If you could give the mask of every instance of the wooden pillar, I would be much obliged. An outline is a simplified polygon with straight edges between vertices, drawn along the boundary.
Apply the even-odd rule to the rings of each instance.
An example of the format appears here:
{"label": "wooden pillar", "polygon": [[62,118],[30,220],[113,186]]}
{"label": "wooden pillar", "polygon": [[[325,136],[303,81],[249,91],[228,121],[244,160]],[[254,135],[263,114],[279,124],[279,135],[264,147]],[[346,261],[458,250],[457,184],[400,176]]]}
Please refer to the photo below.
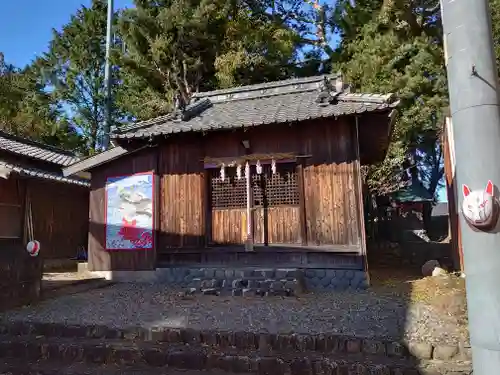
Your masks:
{"label": "wooden pillar", "polygon": [[250,165],[247,160],[245,167],[246,188],[247,208],[246,206],[247,228],[247,232],[246,245],[245,247],[246,251],[253,251],[253,233],[252,206],[252,202],[251,179],[251,174]]}
{"label": "wooden pillar", "polygon": [[454,267],[463,272],[464,271],[463,260],[463,255],[461,243],[461,238],[460,223],[458,215],[457,198],[457,191],[455,181],[454,154],[453,131],[451,118],[447,115],[444,126],[443,139],[442,145],[444,156],[444,165],[449,216],[449,225],[451,233],[451,240],[452,254],[454,263]]}

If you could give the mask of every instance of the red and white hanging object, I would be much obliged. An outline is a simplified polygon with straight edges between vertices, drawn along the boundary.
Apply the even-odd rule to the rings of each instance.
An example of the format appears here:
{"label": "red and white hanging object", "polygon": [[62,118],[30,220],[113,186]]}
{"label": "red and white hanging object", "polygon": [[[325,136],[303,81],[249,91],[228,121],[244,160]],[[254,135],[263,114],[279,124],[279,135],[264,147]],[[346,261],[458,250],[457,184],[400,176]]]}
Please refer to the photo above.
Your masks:
{"label": "red and white hanging object", "polygon": [[238,164],[236,170],[236,176],[238,180],[240,180],[242,176],[242,169],[240,164]]}
{"label": "red and white hanging object", "polygon": [[225,179],[225,164],[222,164],[220,171],[220,177],[221,181],[224,181]]}
{"label": "red and white hanging object", "polygon": [[260,161],[258,160],[256,164],[256,173],[260,175],[261,173],[262,175],[262,167]]}
{"label": "red and white hanging object", "polygon": [[248,179],[250,175],[250,166],[248,162],[246,162],[245,169],[245,178]]}
{"label": "red and white hanging object", "polygon": [[35,257],[39,254],[40,249],[40,245],[39,241],[34,240],[27,243],[26,249],[30,256]]}
{"label": "red and white hanging object", "polygon": [[271,164],[271,168],[272,174],[276,174],[276,163],[274,159],[272,159]]}

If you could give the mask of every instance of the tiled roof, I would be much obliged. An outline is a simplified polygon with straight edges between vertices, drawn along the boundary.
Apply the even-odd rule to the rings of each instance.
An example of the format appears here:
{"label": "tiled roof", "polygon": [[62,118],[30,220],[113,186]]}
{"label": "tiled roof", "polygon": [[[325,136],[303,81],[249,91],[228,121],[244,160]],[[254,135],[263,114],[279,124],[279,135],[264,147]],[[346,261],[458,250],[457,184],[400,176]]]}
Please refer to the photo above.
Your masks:
{"label": "tiled roof", "polygon": [[79,160],[79,159],[69,152],[37,142],[9,134],[3,131],[0,131],[0,150],[1,150],[51,163],[62,166],[67,166],[74,163]]}
{"label": "tiled roof", "polygon": [[38,178],[55,181],[83,186],[90,187],[90,183],[87,181],[82,179],[65,177],[59,174],[43,171],[43,170],[16,165],[9,163],[0,162],[0,167],[4,167],[20,175]]}
{"label": "tiled roof", "polygon": [[195,94],[192,102],[180,116],[172,114],[141,122],[121,128],[111,136],[115,138],[141,138],[185,132],[198,132],[239,128],[270,124],[295,122],[307,120],[387,110],[397,106],[392,95],[368,94],[357,94],[349,93],[344,84],[339,81],[335,81],[338,77],[319,76],[299,79],[294,79]]}

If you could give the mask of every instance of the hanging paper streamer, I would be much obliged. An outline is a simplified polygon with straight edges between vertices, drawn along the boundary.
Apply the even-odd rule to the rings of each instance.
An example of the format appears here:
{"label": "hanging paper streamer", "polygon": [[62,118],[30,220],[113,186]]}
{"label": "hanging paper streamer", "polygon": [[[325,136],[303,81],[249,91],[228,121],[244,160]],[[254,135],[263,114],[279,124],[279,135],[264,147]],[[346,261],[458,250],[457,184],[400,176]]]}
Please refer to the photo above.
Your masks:
{"label": "hanging paper streamer", "polygon": [[238,164],[237,166],[236,173],[237,179],[240,180],[242,176],[242,172],[241,165]]}
{"label": "hanging paper streamer", "polygon": [[226,165],[222,164],[220,172],[220,177],[223,182],[225,179],[225,166]]}
{"label": "hanging paper streamer", "polygon": [[249,178],[250,174],[250,166],[248,162],[246,162],[245,169],[245,178]]}
{"label": "hanging paper streamer", "polygon": [[276,163],[274,159],[272,159],[271,166],[271,170],[273,174],[276,174]]}
{"label": "hanging paper streamer", "polygon": [[262,167],[260,161],[258,160],[256,164],[256,173],[260,175],[262,172]]}

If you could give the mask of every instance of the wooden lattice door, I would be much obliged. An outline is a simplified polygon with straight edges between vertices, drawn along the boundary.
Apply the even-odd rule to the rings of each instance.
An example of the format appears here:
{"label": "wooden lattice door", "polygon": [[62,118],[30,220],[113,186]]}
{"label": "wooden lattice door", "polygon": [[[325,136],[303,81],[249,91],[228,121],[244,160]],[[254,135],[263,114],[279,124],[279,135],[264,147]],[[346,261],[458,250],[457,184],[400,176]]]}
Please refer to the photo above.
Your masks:
{"label": "wooden lattice door", "polygon": [[253,218],[254,222],[253,231],[254,242],[258,244],[296,244],[301,243],[300,230],[300,206],[298,177],[295,163],[278,163],[274,174],[270,165],[263,165],[261,174],[256,173],[252,174],[253,197]]}
{"label": "wooden lattice door", "polygon": [[210,242],[213,244],[243,244],[247,238],[246,215],[246,182],[245,178],[237,178],[236,172],[236,168],[225,168],[225,176],[223,180],[220,175],[220,169],[213,169],[209,170],[210,198],[211,232]]}

